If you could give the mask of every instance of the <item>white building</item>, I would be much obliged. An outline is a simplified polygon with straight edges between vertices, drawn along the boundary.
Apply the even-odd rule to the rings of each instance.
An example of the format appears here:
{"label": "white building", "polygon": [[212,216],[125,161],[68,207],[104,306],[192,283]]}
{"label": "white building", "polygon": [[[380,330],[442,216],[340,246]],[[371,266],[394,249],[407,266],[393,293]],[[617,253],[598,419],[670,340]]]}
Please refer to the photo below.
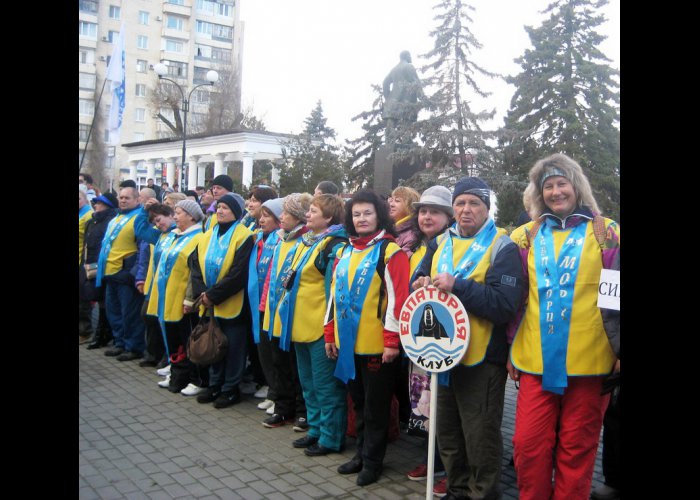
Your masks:
{"label": "white building", "polygon": [[[85,151],[83,170],[92,171],[94,177],[103,179],[100,188],[108,187],[111,181],[116,185],[120,180],[122,168],[130,169],[128,155],[122,144],[173,137],[172,131],[160,120],[154,117],[155,111],[148,105],[148,97],[158,84],[158,78],[152,68],[161,61],[170,69],[167,77],[176,81],[186,91],[201,83],[206,83],[206,71],[224,66],[232,67],[239,77],[238,92],[240,88],[243,30],[243,24],[240,20],[240,0],[79,0],[79,163]],[[111,97],[109,86],[102,87],[113,47],[112,41],[120,31],[122,24],[125,32],[126,76],[125,106],[119,146],[111,147],[107,144],[106,124],[108,120]],[[188,119],[188,128],[198,113],[206,113],[208,99],[207,92],[217,90],[214,86],[200,88],[192,94]],[[91,152],[97,158],[100,154],[94,152],[93,137],[108,154],[102,175],[89,168]],[[156,183],[161,181],[162,164],[155,164]],[[90,133],[90,146],[85,147]],[[91,126],[97,114],[97,119],[91,131]]]}

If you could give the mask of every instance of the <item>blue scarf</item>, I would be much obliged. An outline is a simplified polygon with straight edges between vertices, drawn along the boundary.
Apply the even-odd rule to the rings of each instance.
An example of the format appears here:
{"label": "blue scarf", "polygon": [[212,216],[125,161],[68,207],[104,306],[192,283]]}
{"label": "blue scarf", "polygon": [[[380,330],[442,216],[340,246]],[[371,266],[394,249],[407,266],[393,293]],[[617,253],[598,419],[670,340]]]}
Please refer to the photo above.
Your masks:
{"label": "blue scarf", "polygon": [[80,208],[79,211],[79,221],[91,208],[89,204],[89,203]]}
{"label": "blue scarf", "polygon": [[101,286],[101,282],[105,271],[109,253],[111,249],[113,242],[117,237],[125,225],[137,214],[137,207],[128,212],[120,214],[109,222],[105,235],[103,239],[102,245],[98,259],[98,265],[95,286]]}
{"label": "blue scarf", "polygon": [[[302,241],[301,237],[297,237],[294,246],[289,250],[283,263],[282,268],[278,274],[277,271],[281,249],[281,244],[275,247],[268,294],[270,317],[268,335],[271,340],[273,335],[276,311],[278,303],[284,290],[282,283],[278,283],[278,278],[284,278],[290,270],[294,256],[299,245]],[[296,235],[302,226],[298,226],[280,239],[287,241]]]}
{"label": "blue scarf", "polygon": [[[457,264],[456,269],[453,263],[453,246],[452,241],[453,233],[458,232],[457,223],[446,233],[446,241],[438,262],[438,272],[446,272],[453,275],[457,278],[468,279],[471,274],[481,261],[489,247],[491,246],[497,234],[497,230],[493,219],[488,219],[483,228],[473,237],[474,241]],[[448,386],[450,378],[450,371],[438,372],[438,385]]]}
{"label": "blue scarf", "polygon": [[279,306],[279,313],[281,324],[280,348],[285,351],[289,351],[291,340],[291,330],[297,295],[301,276],[306,265],[315,248],[328,234],[341,228],[338,224],[327,228],[322,233],[315,235],[311,232],[307,232],[300,238],[305,246],[310,247],[294,267],[296,273],[291,288],[286,290]]}
{"label": "blue scarf", "polygon": [[157,279],[158,295],[157,314],[164,340],[167,358],[170,358],[165,326],[165,303],[166,287],[170,274],[179,254],[185,245],[197,234],[202,233],[201,224],[197,229],[187,233],[177,235],[172,232],[168,234],[168,245],[162,244],[161,249],[162,253],[157,264],[154,261],[157,271]]}
{"label": "blue scarf", "polygon": [[[276,247],[280,239],[276,230],[270,233],[264,243],[259,261],[257,255],[257,245],[260,240],[264,238],[262,231],[257,233],[254,248],[250,256],[249,263],[248,294],[252,317],[252,324],[254,340],[257,345],[260,341],[260,316],[259,305],[265,278]],[[252,279],[255,275],[258,279]]]}
{"label": "blue scarf", "polygon": [[567,386],[566,358],[574,291],[587,225],[585,221],[574,227],[561,248],[558,259],[555,259],[553,231],[557,223],[550,218],[546,218],[535,239],[533,247],[536,273],[538,287],[540,330],[543,364],[542,389],[560,395]]}
{"label": "blue scarf", "polygon": [[[171,231],[178,226],[173,222],[167,233],[162,233],[157,242],[155,243],[153,251],[153,268],[154,272],[153,274],[155,277],[155,271],[158,267],[160,257],[164,248],[169,248],[175,238],[175,234]],[[145,290],[145,297],[147,301],[149,299],[154,280],[152,279],[148,290]]]}
{"label": "blue scarf", "polygon": [[216,284],[219,278],[219,274],[229,247],[232,236],[235,231],[239,221],[235,221],[222,237],[219,237],[219,231],[220,227],[218,224],[214,227],[212,236],[209,243],[205,257],[205,273],[204,271],[205,284],[208,288]]}
{"label": "blue scarf", "polygon": [[351,255],[354,250],[351,244],[346,246],[336,267],[335,297],[336,309],[336,319],[340,344],[338,359],[334,375],[346,384],[349,379],[355,379],[354,349],[363,305],[377,265],[381,248],[381,240],[378,240],[364,257],[358,266],[353,279],[352,286],[348,288],[349,268]]}

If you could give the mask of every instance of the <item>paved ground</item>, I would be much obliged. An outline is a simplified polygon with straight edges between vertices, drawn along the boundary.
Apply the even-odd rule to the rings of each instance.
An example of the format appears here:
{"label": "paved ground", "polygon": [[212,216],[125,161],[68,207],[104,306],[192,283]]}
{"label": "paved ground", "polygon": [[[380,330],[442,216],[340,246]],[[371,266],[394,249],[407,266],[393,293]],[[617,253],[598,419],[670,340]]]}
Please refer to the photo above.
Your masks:
{"label": "paved ground", "polygon": [[[194,398],[172,393],[156,385],[161,380],[152,369],[139,367],[137,362],[119,362],[103,355],[104,349],[87,351],[83,345],[79,350],[79,499],[169,499],[173,498],[228,499],[348,499],[352,498],[417,499],[425,498],[425,482],[409,481],[404,474],[420,462],[420,439],[405,434],[389,445],[384,464],[384,473],[378,482],[363,488],[355,484],[356,475],[342,476],[336,472],[336,467],[351,458],[355,451],[354,440],[349,439],[344,453],[311,458],[291,446],[291,442],[304,434],[295,433],[290,426],[269,430],[260,424],[266,414],[255,406],[261,400],[250,397],[238,405],[220,410],[196,402]],[[504,500],[518,498],[514,468],[508,464],[511,457],[516,391],[511,380],[507,383],[503,428],[505,450],[503,462],[502,488]],[[599,447],[593,482],[594,489],[602,480]]]}

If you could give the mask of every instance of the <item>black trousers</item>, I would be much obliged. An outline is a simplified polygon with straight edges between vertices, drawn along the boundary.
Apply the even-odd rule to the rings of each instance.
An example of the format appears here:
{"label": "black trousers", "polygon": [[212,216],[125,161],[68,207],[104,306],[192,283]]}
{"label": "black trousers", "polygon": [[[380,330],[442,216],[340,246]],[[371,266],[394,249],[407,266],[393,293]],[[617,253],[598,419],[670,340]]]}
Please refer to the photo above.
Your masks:
{"label": "black trousers", "polygon": [[355,413],[355,424],[358,450],[356,454],[361,456],[365,468],[375,470],[382,466],[388,442],[388,435],[392,397],[401,360],[398,356],[392,363],[382,363],[382,355],[370,356],[355,355],[355,380],[348,380],[348,390],[353,402]]}
{"label": "black trousers", "polygon": [[294,346],[294,342],[290,343],[290,351],[283,351],[279,346],[279,338],[273,337],[271,340],[271,351],[274,370],[274,380],[275,398],[271,400],[275,402],[275,413],[289,418],[295,417],[306,417],[306,408],[302,390],[299,379]]}
{"label": "black trousers", "polygon": [[260,320],[260,341],[257,345],[258,358],[268,386],[269,387],[267,399],[274,401],[276,398],[275,382],[276,382],[275,370],[272,355],[272,346],[271,341],[266,333],[262,329],[263,319],[261,315]]}
{"label": "black trousers", "polygon": [[607,409],[604,417],[603,440],[602,462],[603,474],[605,478],[605,484],[613,488],[621,490],[620,463],[620,386],[614,389]]}
{"label": "black trousers", "polygon": [[145,324],[145,332],[146,352],[149,357],[157,361],[161,360],[165,353],[165,345],[164,343],[160,325],[156,316],[151,316],[146,314],[148,306],[148,301],[144,300],[141,312],[141,314]]}

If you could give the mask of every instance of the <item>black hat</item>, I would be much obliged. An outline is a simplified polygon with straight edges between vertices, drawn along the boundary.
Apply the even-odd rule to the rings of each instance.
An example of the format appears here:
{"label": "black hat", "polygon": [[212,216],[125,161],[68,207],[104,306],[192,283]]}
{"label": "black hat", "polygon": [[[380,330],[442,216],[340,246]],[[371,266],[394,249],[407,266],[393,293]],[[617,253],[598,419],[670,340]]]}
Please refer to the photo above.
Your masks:
{"label": "black hat", "polygon": [[217,202],[217,204],[222,203],[226,204],[233,213],[236,220],[240,219],[243,211],[239,202],[233,195],[233,193],[227,193],[221,196]]}
{"label": "black hat", "polygon": [[92,202],[93,204],[98,202],[106,205],[112,208],[118,208],[118,201],[115,195],[110,192],[106,192],[99,196],[93,198]]}
{"label": "black hat", "polygon": [[229,191],[233,191],[233,182],[232,178],[227,175],[223,174],[215,177],[211,182],[211,186],[217,185],[223,187]]}
{"label": "black hat", "polygon": [[130,179],[129,179],[122,181],[119,186],[121,188],[125,188],[129,187],[136,188],[137,186],[135,181]]}
{"label": "black hat", "polygon": [[476,177],[465,177],[458,181],[452,195],[452,203],[460,194],[470,194],[476,196],[482,200],[490,210],[490,187],[482,180]]}

